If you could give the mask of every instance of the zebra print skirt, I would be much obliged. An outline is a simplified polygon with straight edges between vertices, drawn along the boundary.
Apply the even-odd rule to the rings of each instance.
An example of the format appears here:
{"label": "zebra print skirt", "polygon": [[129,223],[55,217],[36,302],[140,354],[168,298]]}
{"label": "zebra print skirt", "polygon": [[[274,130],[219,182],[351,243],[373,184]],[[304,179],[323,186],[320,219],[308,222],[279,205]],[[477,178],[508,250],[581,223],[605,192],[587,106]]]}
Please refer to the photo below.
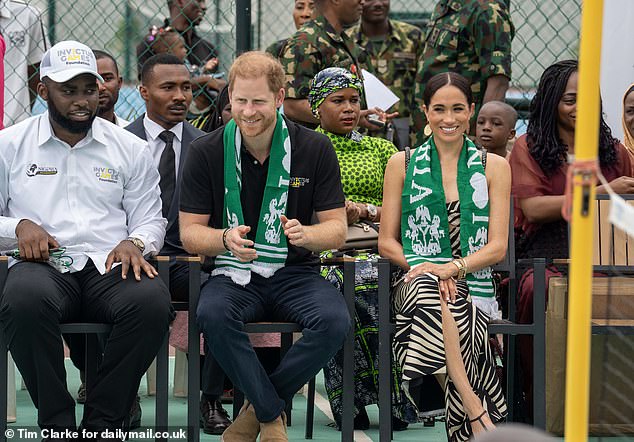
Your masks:
{"label": "zebra print skirt", "polygon": [[[445,356],[442,327],[442,317],[438,282],[431,276],[425,275],[407,283],[402,281],[397,284],[393,292],[393,302],[396,318],[395,353],[402,372],[403,387],[418,385],[424,375],[446,374]],[[488,319],[485,314],[472,305],[467,285],[464,281],[457,281],[458,294],[455,303],[449,304],[449,308],[456,322],[460,340],[460,348],[469,383],[494,422],[502,421],[507,413],[507,408],[499,380],[496,375],[491,350],[489,346],[487,329]],[[460,395],[447,375],[444,387],[445,394],[446,428],[450,441],[466,441],[471,437],[472,433],[468,417],[462,406]]]}

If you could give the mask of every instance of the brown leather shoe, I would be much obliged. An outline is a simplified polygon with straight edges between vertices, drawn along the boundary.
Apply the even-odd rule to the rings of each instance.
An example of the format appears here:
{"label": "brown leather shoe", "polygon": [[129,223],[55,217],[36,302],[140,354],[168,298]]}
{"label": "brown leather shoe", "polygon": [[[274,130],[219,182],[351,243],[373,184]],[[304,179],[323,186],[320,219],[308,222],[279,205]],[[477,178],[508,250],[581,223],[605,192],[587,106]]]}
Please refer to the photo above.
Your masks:
{"label": "brown leather shoe", "polygon": [[288,442],[288,438],[286,426],[286,417],[284,412],[278,417],[278,418],[271,422],[264,423],[260,423],[260,442]]}
{"label": "brown leather shoe", "polygon": [[260,432],[260,424],[256,416],[254,408],[246,399],[245,402],[234,422],[224,431],[221,437],[221,442],[256,442],[258,435]]}

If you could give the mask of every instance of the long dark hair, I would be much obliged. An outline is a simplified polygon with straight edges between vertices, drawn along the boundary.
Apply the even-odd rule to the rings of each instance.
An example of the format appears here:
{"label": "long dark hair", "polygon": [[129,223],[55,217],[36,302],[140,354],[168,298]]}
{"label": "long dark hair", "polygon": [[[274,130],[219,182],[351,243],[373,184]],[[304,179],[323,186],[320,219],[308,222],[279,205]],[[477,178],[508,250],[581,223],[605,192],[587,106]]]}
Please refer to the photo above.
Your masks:
{"label": "long dark hair", "polygon": [[222,119],[222,112],[225,107],[229,101],[228,86],[225,86],[218,94],[216,98],[215,104],[209,116],[201,127],[201,131],[202,130],[206,132],[211,132],[220,127],[224,126]]}
{"label": "long dark hair", "polygon": [[[565,160],[568,148],[560,139],[557,125],[558,105],[571,75],[578,70],[578,62],[574,60],[564,60],[549,66],[542,74],[537,91],[530,105],[530,114],[527,131],[527,143],[530,154],[537,162],[545,173],[549,176],[559,169]],[[611,131],[600,112],[599,145],[599,158],[601,167],[607,167],[613,165],[617,159],[617,154],[615,145],[619,141],[612,137]]]}

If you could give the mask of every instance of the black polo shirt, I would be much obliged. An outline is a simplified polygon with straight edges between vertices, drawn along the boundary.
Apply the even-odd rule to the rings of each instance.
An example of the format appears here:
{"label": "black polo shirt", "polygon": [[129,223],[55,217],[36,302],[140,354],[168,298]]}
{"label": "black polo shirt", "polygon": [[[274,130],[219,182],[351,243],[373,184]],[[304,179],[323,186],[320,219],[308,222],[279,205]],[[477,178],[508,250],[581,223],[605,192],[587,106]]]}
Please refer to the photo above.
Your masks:
{"label": "black polo shirt", "polygon": [[[287,218],[297,219],[304,225],[310,225],[313,212],[317,212],[344,207],[345,199],[341,182],[339,165],[335,152],[329,139],[323,135],[286,120],[291,142],[291,174],[287,207]],[[224,164],[223,127],[201,137],[190,144],[189,150],[183,169],[180,202],[181,211],[190,213],[211,215],[209,225],[214,228],[223,228],[224,182]],[[254,242],[268,173],[268,158],[262,165],[242,146],[241,152],[242,176],[241,200],[245,225],[251,226],[251,230],[247,236]],[[286,265],[305,264],[316,261],[316,256],[306,249],[289,244]]]}

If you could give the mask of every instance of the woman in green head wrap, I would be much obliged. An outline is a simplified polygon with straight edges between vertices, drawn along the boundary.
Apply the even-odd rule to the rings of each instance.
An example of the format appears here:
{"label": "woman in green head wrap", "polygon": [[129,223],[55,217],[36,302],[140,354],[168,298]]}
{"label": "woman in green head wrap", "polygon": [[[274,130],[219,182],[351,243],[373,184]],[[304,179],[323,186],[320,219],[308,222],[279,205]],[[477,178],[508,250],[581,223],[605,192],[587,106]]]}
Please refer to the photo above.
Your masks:
{"label": "woman in green head wrap", "polygon": [[[360,221],[379,222],[381,215],[384,171],[388,160],[398,150],[390,141],[362,135],[355,130],[359,122],[361,97],[363,90],[362,82],[356,75],[342,68],[327,68],[317,74],[312,83],[308,99],[313,113],[321,124],[316,130],[328,136],[332,143],[339,161],[349,224]],[[377,402],[378,318],[376,314],[378,305],[377,286],[378,275],[368,260],[376,258],[376,254],[370,251],[357,255],[359,262],[356,275],[355,298],[356,349],[355,354],[355,429],[368,429],[369,420],[364,407]],[[337,426],[341,424],[342,359],[341,351],[324,367],[326,388]],[[414,410],[400,392],[400,386],[395,384],[393,392],[393,426],[395,430],[405,430],[408,421],[415,421]],[[322,273],[328,280],[341,289],[342,285],[342,270],[335,268],[325,268]]]}
{"label": "woman in green head wrap", "polygon": [[394,144],[383,139],[365,136],[355,130],[358,124],[361,110],[360,106],[363,87],[361,80],[354,74],[342,68],[328,68],[321,71],[314,77],[308,99],[313,113],[320,122],[320,126],[316,130],[329,137],[337,154],[340,166],[344,191],[347,199],[346,205],[349,225],[362,219],[375,222],[380,221],[383,189],[383,178],[387,161],[397,150]]}

